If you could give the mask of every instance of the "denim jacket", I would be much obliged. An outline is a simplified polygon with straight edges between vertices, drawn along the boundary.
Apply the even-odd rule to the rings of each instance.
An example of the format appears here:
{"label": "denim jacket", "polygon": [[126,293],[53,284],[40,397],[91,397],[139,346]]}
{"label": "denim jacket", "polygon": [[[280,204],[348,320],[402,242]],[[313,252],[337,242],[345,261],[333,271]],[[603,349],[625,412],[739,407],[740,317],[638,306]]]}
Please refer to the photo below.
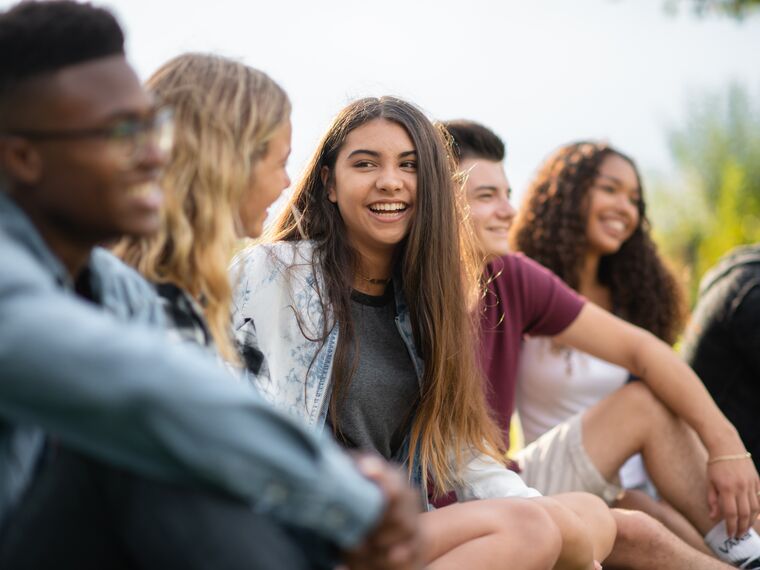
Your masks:
{"label": "denim jacket", "polygon": [[74,294],[67,272],[49,249],[27,216],[0,190],[0,333],[0,524],[8,515],[31,478],[43,443],[42,429],[69,445],[114,465],[125,467],[146,476],[222,491],[250,502],[256,510],[268,513],[279,521],[310,530],[343,546],[354,545],[375,525],[383,505],[380,490],[357,472],[349,458],[329,438],[318,436],[272,408],[248,383],[239,381],[203,349],[171,342],[162,328],[163,309],[153,290],[140,276],[103,250],[95,250],[90,261],[91,288],[103,307],[83,300]]}
{"label": "denim jacket", "polygon": [[[236,285],[233,303],[233,325],[240,343],[260,350],[264,356],[264,364],[254,381],[262,393],[276,405],[320,430],[324,427],[331,393],[332,365],[338,339],[338,329],[330,315],[324,314],[317,280],[322,278],[312,267],[313,243],[308,241],[258,245],[241,253],[232,264],[232,280]],[[456,490],[459,501],[499,497],[527,497],[540,496],[539,492],[526,486],[519,476],[487,456],[474,452],[466,454],[467,460]],[[396,300],[396,325],[411,357],[420,385],[423,377],[424,364],[415,346],[409,312],[399,283],[393,281]],[[331,325],[326,340],[322,342],[325,319]]]}

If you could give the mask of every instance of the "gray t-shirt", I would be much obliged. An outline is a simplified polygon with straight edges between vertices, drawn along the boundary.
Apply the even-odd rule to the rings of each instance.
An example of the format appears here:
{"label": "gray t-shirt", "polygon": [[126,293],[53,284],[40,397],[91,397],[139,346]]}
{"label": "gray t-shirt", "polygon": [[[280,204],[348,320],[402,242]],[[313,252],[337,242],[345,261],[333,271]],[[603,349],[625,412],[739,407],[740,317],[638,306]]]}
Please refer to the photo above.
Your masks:
{"label": "gray t-shirt", "polygon": [[[338,406],[339,440],[345,447],[376,451],[388,460],[394,458],[410,427],[413,414],[420,396],[420,388],[411,358],[397,328],[393,288],[391,284],[383,296],[370,296],[356,291],[352,292],[352,313],[355,329],[354,347],[359,346],[359,362],[344,398]],[[353,349],[349,355],[349,364],[353,356]],[[327,420],[333,426],[332,417]]]}

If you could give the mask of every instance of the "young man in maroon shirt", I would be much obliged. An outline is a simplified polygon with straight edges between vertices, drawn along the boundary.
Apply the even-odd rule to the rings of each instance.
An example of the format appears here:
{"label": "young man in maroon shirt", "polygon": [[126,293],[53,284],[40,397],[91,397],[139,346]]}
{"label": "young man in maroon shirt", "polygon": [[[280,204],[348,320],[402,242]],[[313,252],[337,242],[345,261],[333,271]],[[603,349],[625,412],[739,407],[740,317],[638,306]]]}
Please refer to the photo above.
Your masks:
{"label": "young man in maroon shirt", "polygon": [[[726,470],[704,469],[707,456],[684,424],[689,424],[699,435],[712,458],[745,451],[734,430],[709,397],[692,371],[665,345],[651,335],[588,303],[548,270],[522,255],[508,254],[507,233],[516,212],[510,202],[511,190],[503,169],[504,144],[491,130],[466,120],[445,123],[454,140],[460,170],[467,176],[464,188],[470,207],[470,217],[480,246],[489,263],[486,270],[488,286],[482,317],[482,363],[488,380],[490,401],[507,437],[514,404],[516,374],[523,335],[554,337],[558,342],[627,368],[643,381],[627,385],[564,426],[580,444],[580,451],[567,445],[572,438],[552,436],[553,430],[523,451],[519,460],[527,483],[545,493],[585,491],[599,494],[612,505],[626,506],[610,480],[628,457],[642,452],[653,479],[662,495],[708,538],[708,544],[722,559],[744,568],[760,567],[760,538],[748,527],[757,515],[758,478],[750,461],[726,462]],[[647,515],[614,509],[619,530],[617,543],[607,565],[643,568],[716,568],[724,565],[692,548]],[[697,534],[682,523],[673,526],[698,547]],[[721,495],[711,508],[707,489],[713,489]],[[718,442],[714,436],[718,433],[732,434]],[[736,514],[741,509],[750,511],[741,518]],[[715,525],[721,518],[727,525]],[[690,392],[691,398],[678,397]]]}

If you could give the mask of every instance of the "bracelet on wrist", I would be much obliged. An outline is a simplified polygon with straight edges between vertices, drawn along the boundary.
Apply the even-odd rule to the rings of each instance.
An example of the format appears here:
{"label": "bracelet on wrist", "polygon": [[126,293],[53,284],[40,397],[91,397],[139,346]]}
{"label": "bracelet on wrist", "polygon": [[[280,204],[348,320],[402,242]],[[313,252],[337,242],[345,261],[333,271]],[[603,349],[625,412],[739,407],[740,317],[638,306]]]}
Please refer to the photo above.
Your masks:
{"label": "bracelet on wrist", "polygon": [[711,458],[708,459],[707,464],[710,465],[718,462],[727,461],[739,460],[744,459],[750,459],[752,456],[750,452],[743,452],[745,453],[736,454],[724,455]]}

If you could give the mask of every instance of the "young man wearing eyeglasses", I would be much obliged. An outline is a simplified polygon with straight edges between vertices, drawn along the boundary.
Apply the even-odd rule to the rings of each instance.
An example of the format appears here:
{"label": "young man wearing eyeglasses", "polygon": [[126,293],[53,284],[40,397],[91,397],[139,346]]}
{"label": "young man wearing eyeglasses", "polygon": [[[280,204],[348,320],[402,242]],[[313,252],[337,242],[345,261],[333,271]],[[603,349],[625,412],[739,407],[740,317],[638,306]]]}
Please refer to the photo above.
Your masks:
{"label": "young man wearing eyeglasses", "polygon": [[147,283],[97,246],[125,235],[146,236],[159,228],[161,197],[157,179],[171,146],[171,117],[153,105],[124,56],[122,31],[109,13],[85,4],[57,2],[23,2],[0,16],[0,344],[0,568],[308,568],[325,541],[343,548],[359,548],[358,559],[368,566],[413,568],[419,556],[414,495],[387,465],[373,460],[359,460],[368,481],[336,446],[276,413],[245,383],[235,380],[213,360],[187,347],[170,344],[163,332],[161,307]]}

